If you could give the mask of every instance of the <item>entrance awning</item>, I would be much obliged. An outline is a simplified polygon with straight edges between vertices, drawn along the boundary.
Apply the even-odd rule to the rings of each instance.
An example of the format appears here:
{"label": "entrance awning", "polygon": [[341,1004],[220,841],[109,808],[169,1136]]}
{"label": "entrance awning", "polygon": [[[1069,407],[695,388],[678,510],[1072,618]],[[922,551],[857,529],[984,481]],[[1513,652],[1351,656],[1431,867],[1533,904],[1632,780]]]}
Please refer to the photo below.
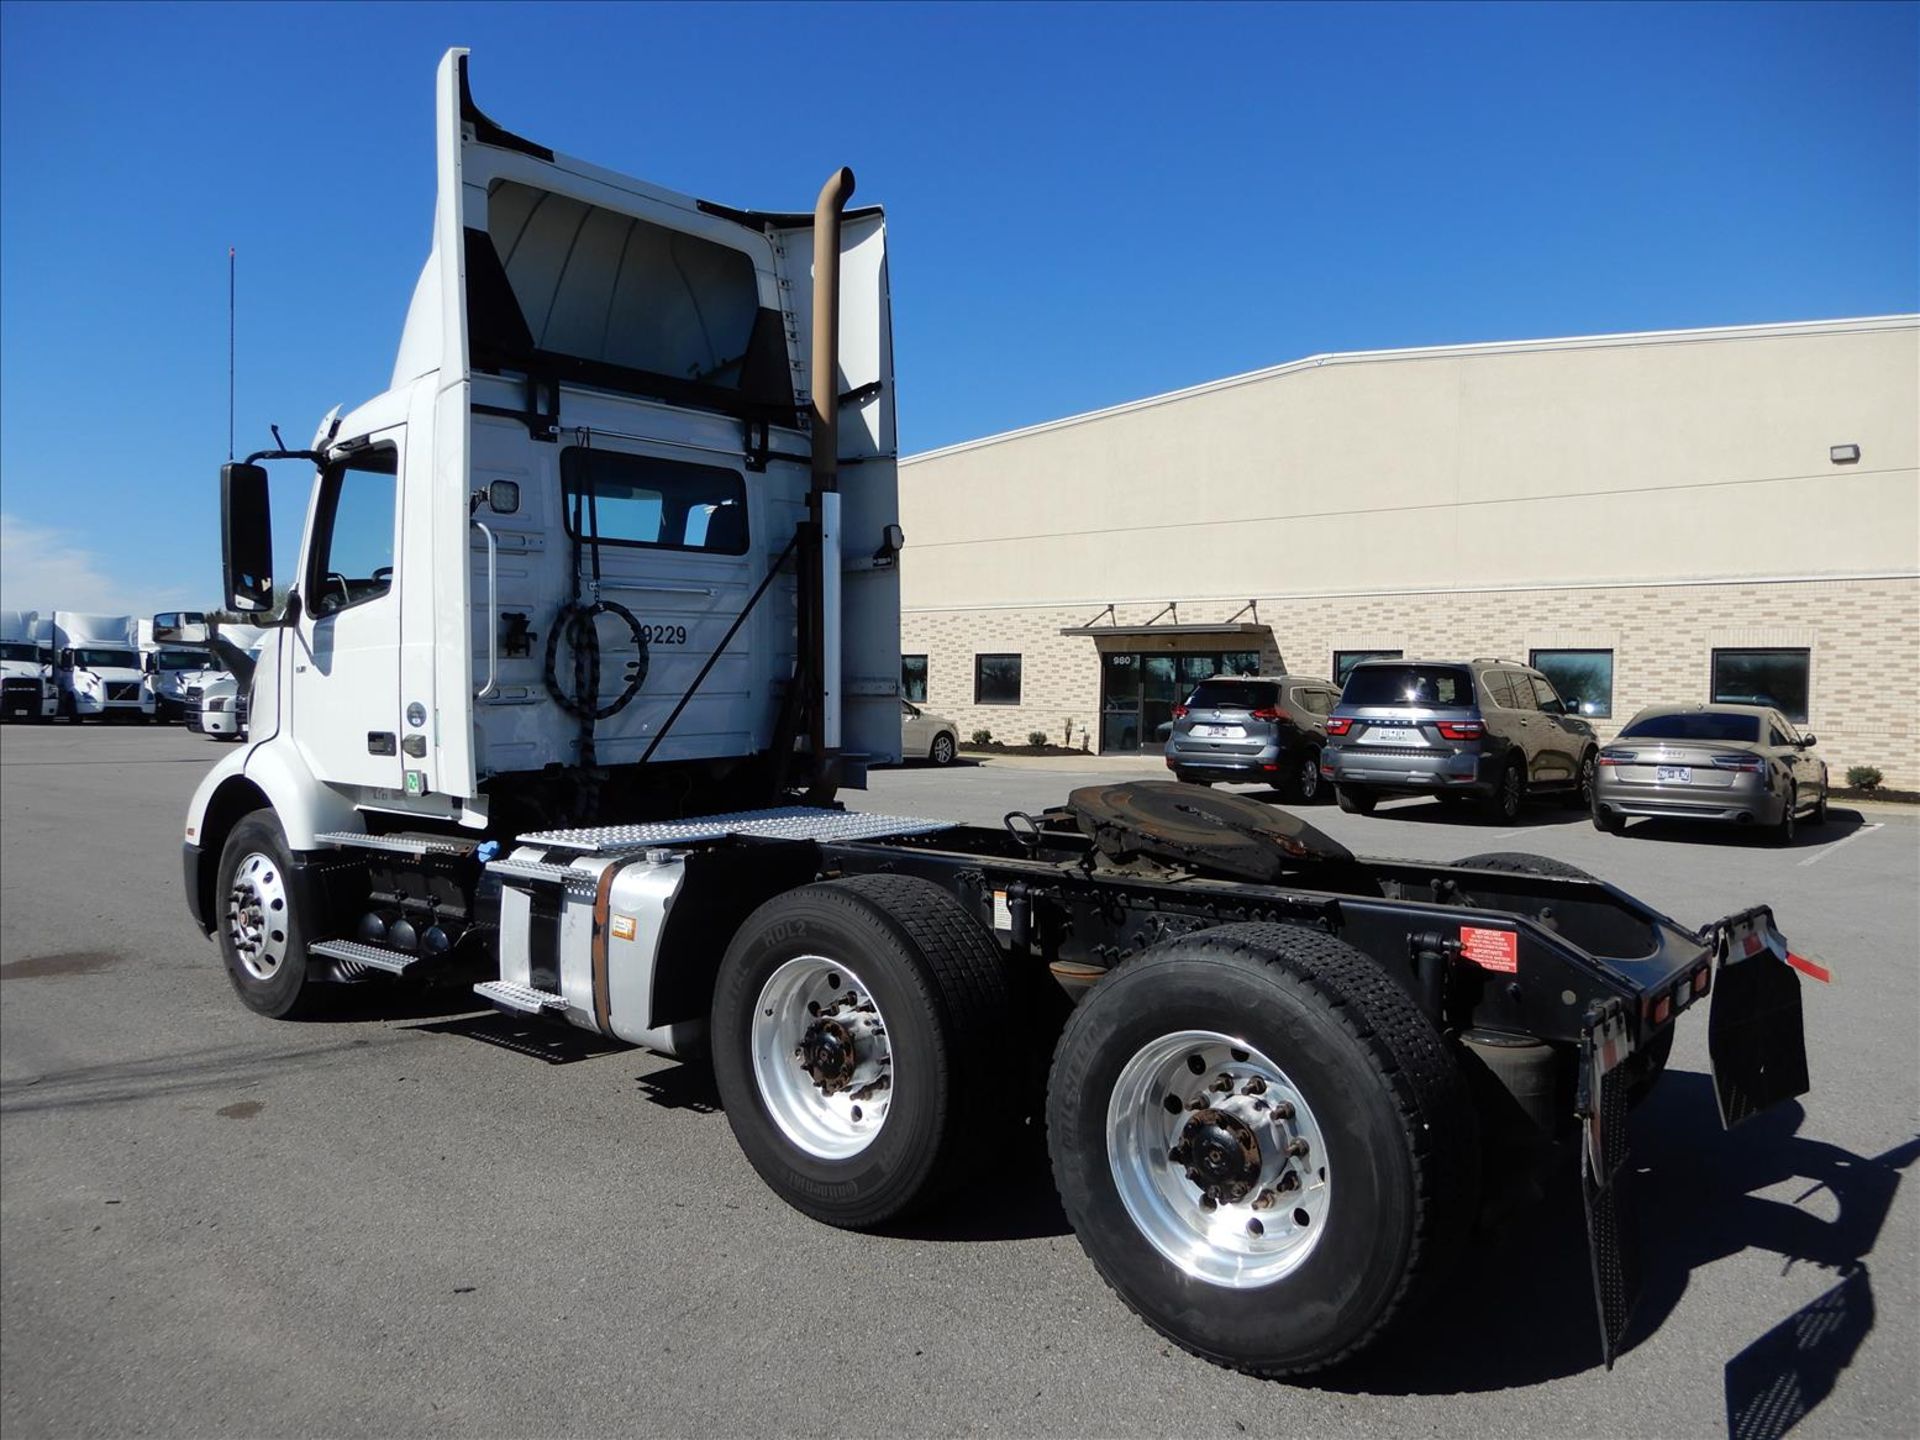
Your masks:
{"label": "entrance awning", "polygon": [[1152,623],[1133,625],[1097,624],[1060,628],[1059,635],[1073,637],[1111,637],[1133,639],[1147,639],[1172,636],[1248,636],[1269,634],[1271,627],[1263,623],[1247,622],[1222,622],[1218,623]]}

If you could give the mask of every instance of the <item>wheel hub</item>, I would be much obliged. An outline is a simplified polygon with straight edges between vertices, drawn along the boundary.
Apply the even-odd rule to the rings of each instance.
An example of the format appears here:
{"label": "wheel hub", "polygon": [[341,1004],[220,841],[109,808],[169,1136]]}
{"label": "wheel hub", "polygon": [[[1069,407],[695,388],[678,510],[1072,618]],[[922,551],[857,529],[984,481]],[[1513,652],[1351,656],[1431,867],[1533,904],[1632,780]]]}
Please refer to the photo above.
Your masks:
{"label": "wheel hub", "polygon": [[1259,1180],[1262,1167],[1261,1149],[1254,1131],[1236,1115],[1210,1108],[1194,1113],[1183,1130],[1180,1144],[1174,1150],[1175,1162],[1183,1165],[1187,1179],[1217,1203],[1236,1203],[1243,1199]]}
{"label": "wheel hub", "polygon": [[845,965],[821,956],[801,956],[784,963],[765,982],[755,1009],[750,1039],[756,1084],[770,1116],[791,1141],[810,1154],[827,1159],[845,1159],[865,1149],[876,1138],[888,1112],[894,1080],[892,1051],[883,1015],[860,977]]}
{"label": "wheel hub", "polygon": [[287,891],[277,863],[269,856],[256,853],[246,856],[236,868],[227,899],[225,915],[227,936],[243,969],[255,980],[271,980],[287,956]]}
{"label": "wheel hub", "polygon": [[809,1026],[801,1043],[799,1058],[802,1067],[825,1094],[832,1095],[849,1086],[856,1072],[858,1043],[856,1035],[848,1026],[835,1019],[819,1019]]}
{"label": "wheel hub", "polygon": [[1270,1283],[1298,1266],[1315,1248],[1330,1216],[1331,1189],[1328,1159],[1319,1127],[1304,1097],[1282,1067],[1241,1040],[1212,1031],[1178,1031],[1148,1042],[1122,1068],[1108,1102],[1108,1158],[1120,1198],[1145,1240],[1187,1275],[1226,1288],[1242,1289]]}

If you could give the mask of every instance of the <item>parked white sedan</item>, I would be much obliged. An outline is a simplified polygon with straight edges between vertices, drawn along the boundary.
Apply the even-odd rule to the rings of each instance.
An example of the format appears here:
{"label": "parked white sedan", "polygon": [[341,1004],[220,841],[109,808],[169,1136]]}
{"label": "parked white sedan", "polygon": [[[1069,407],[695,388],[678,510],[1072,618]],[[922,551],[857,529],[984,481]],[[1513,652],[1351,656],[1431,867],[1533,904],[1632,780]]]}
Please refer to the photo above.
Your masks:
{"label": "parked white sedan", "polygon": [[921,709],[902,699],[902,758],[909,759],[924,757],[937,766],[951,765],[957,754],[957,730],[952,721]]}

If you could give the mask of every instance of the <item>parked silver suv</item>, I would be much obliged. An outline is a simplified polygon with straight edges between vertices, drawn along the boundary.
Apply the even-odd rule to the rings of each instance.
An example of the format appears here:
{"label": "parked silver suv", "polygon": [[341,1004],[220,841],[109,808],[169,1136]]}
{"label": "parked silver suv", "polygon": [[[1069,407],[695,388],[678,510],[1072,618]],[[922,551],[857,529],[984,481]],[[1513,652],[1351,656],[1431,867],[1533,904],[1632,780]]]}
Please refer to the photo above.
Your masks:
{"label": "parked silver suv", "polygon": [[1180,781],[1202,784],[1229,782],[1274,784],[1288,800],[1307,804],[1319,799],[1325,716],[1339,698],[1339,691],[1329,682],[1314,678],[1282,675],[1271,677],[1214,677],[1200,682],[1182,705],[1177,706],[1164,750],[1166,765]]}
{"label": "parked silver suv", "polygon": [[1451,802],[1474,796],[1489,817],[1512,822],[1528,794],[1554,791],[1587,804],[1596,768],[1597,740],[1592,726],[1572,713],[1543,673],[1517,662],[1478,658],[1471,661],[1368,660],[1354,667],[1328,720],[1320,773],[1335,785],[1341,809],[1366,815],[1382,795],[1431,793]]}

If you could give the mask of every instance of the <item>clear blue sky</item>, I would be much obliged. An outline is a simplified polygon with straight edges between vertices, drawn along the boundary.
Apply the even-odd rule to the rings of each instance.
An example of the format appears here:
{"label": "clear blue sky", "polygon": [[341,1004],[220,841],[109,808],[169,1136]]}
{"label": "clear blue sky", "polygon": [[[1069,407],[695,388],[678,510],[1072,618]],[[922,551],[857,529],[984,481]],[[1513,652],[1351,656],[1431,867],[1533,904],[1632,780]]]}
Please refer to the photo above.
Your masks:
{"label": "clear blue sky", "polygon": [[889,207],[902,444],[910,452],[1326,351],[1920,310],[1920,10],[1912,5],[1231,6],[139,6],[6,4],[0,11],[0,584],[6,606],[212,604],[218,584],[216,469],[226,450],[226,252],[241,259],[239,446],[266,445],[268,421],[303,444],[321,412],[381,390],[427,241],[432,203],[432,73],[446,45],[471,45],[476,98],[501,123],[559,149],[687,192],[746,205],[805,208],[832,165],[855,167],[862,199]]}

